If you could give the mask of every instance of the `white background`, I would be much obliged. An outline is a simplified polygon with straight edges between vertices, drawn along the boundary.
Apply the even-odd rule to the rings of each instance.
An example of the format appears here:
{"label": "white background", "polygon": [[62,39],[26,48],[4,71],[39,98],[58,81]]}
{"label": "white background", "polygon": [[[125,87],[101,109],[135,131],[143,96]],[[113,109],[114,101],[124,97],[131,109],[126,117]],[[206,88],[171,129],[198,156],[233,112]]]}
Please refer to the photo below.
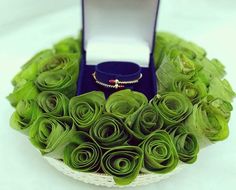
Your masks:
{"label": "white background", "polygon": [[[58,172],[48,164],[30,144],[26,138],[13,130],[9,126],[9,119],[13,110],[5,98],[12,89],[10,81],[21,65],[25,63],[33,54],[42,49],[48,47],[61,38],[70,35],[76,35],[81,25],[79,1],[75,0],[43,0],[39,1],[31,0],[0,0],[0,115],[0,190],[49,190],[54,189],[61,190],[65,189],[72,190],[90,190],[94,189],[101,190],[106,188],[89,185],[71,179]],[[217,57],[226,65],[226,69],[228,73],[227,78],[236,90],[236,63],[235,59],[236,51],[236,2],[233,0],[177,0],[162,0],[161,10],[160,12],[158,30],[162,30],[171,31],[185,38],[196,42],[205,48],[208,52],[210,57]],[[228,140],[219,143],[201,152],[198,161],[180,173],[162,182],[142,187],[134,188],[137,190],[150,190],[154,189],[169,190],[173,189],[190,190],[222,190],[235,189],[236,183],[236,113],[234,110],[229,126],[230,126],[231,134]]]}

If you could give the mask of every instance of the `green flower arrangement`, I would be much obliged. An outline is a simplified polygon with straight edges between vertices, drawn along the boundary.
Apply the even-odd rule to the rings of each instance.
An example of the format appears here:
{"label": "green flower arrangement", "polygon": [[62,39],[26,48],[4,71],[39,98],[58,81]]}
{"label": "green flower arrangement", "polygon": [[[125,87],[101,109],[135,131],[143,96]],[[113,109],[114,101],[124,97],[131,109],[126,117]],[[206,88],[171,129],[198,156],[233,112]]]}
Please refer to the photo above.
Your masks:
{"label": "green flower arrangement", "polygon": [[8,96],[9,103],[16,109],[10,120],[10,126],[28,137],[32,144],[45,156],[60,160],[74,170],[81,172],[106,174],[112,176],[117,185],[127,185],[133,182],[139,174],[151,173],[156,174],[165,174],[171,172],[182,162],[189,164],[196,162],[199,150],[207,144],[226,139],[230,133],[228,125],[233,108],[231,104],[235,95],[229,83],[224,77],[226,73],[223,64],[216,59],[211,60],[207,58],[206,51],[195,44],[168,33],[157,33],[157,45],[154,52],[156,71],[159,93],[150,101],[141,93],[126,89],[114,93],[106,100],[104,93],[95,91],[76,97],[77,84],[81,47],[81,38],[67,38],[55,44],[52,48],[41,51],[26,63],[12,81],[14,88],[13,92]]}

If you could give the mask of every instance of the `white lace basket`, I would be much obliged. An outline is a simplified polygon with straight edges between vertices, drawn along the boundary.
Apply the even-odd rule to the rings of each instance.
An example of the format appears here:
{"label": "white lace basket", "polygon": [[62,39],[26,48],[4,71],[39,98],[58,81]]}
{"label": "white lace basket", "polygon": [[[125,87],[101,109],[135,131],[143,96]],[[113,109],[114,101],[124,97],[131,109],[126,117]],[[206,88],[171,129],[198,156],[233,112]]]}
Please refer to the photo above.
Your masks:
{"label": "white lace basket", "polygon": [[[61,161],[59,161],[55,159],[47,157],[44,157],[49,163],[51,165],[57,169],[57,170],[70,177],[83,182],[86,183],[95,185],[99,186],[112,187],[120,187],[122,186],[117,186],[114,181],[112,176],[109,176],[105,174],[91,173],[85,173],[76,171],[70,168]],[[174,171],[167,174],[140,174],[136,179],[136,180],[129,185],[123,187],[132,187],[145,185],[161,181],[162,180],[166,179],[173,175],[177,173],[187,166],[187,164],[181,163],[180,163],[176,169]]]}

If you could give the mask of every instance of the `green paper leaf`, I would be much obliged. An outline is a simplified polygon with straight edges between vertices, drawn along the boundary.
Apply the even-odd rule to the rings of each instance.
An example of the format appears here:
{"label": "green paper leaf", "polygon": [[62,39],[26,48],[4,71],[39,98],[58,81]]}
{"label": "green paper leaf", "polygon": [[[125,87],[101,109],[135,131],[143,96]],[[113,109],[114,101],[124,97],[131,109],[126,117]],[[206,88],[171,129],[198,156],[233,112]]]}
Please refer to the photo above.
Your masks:
{"label": "green paper leaf", "polygon": [[116,184],[121,186],[130,184],[131,183],[136,179],[143,164],[143,152],[139,147],[133,146],[119,146],[121,147],[116,147],[109,150],[103,155],[101,165],[104,172],[109,175],[113,176],[114,180]]}
{"label": "green paper leaf", "polygon": [[80,40],[76,39],[72,37],[70,37],[65,39],[64,39],[60,41],[54,45],[55,52],[58,54],[59,53],[77,53],[79,54],[81,49]]}
{"label": "green paper leaf", "polygon": [[77,127],[82,130],[89,131],[90,127],[99,119],[101,115],[104,110],[105,104],[105,96],[103,92],[94,91],[75,97],[74,97],[70,100],[69,105],[69,113],[70,115],[74,120]]}
{"label": "green paper leaf", "polygon": [[170,172],[174,170],[178,164],[179,158],[176,150],[172,140],[169,134],[165,131],[160,130],[153,133],[146,138],[141,145],[140,145],[144,152],[144,166],[147,171],[154,173],[162,174]]}
{"label": "green paper leaf", "polygon": [[69,106],[69,99],[63,94],[59,92],[55,91],[46,91],[42,92],[38,95],[37,100],[38,105],[40,106],[45,113],[56,116],[68,116],[69,114],[68,108]]}

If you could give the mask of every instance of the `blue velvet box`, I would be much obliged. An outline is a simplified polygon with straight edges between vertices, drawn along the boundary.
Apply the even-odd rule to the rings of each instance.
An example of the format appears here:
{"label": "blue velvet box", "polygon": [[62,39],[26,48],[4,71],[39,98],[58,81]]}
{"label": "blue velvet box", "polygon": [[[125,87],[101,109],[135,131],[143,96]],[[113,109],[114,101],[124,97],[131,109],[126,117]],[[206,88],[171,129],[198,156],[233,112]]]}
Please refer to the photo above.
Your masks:
{"label": "blue velvet box", "polygon": [[[117,90],[99,86],[95,81],[92,75],[95,71],[97,65],[104,62],[109,62],[112,66],[108,67],[107,71],[112,72],[112,69],[117,69],[115,66],[118,62],[127,63],[131,62],[140,65],[143,76],[139,83],[127,88],[144,93],[150,100],[157,92],[157,81],[155,71],[153,53],[155,42],[155,35],[157,18],[160,0],[82,0],[83,27],[82,32],[83,41],[82,44],[82,56],[79,79],[78,80],[78,95],[86,93],[90,91],[99,90],[103,91],[107,97]],[[129,72],[129,66],[124,64],[123,63],[125,71]]]}

